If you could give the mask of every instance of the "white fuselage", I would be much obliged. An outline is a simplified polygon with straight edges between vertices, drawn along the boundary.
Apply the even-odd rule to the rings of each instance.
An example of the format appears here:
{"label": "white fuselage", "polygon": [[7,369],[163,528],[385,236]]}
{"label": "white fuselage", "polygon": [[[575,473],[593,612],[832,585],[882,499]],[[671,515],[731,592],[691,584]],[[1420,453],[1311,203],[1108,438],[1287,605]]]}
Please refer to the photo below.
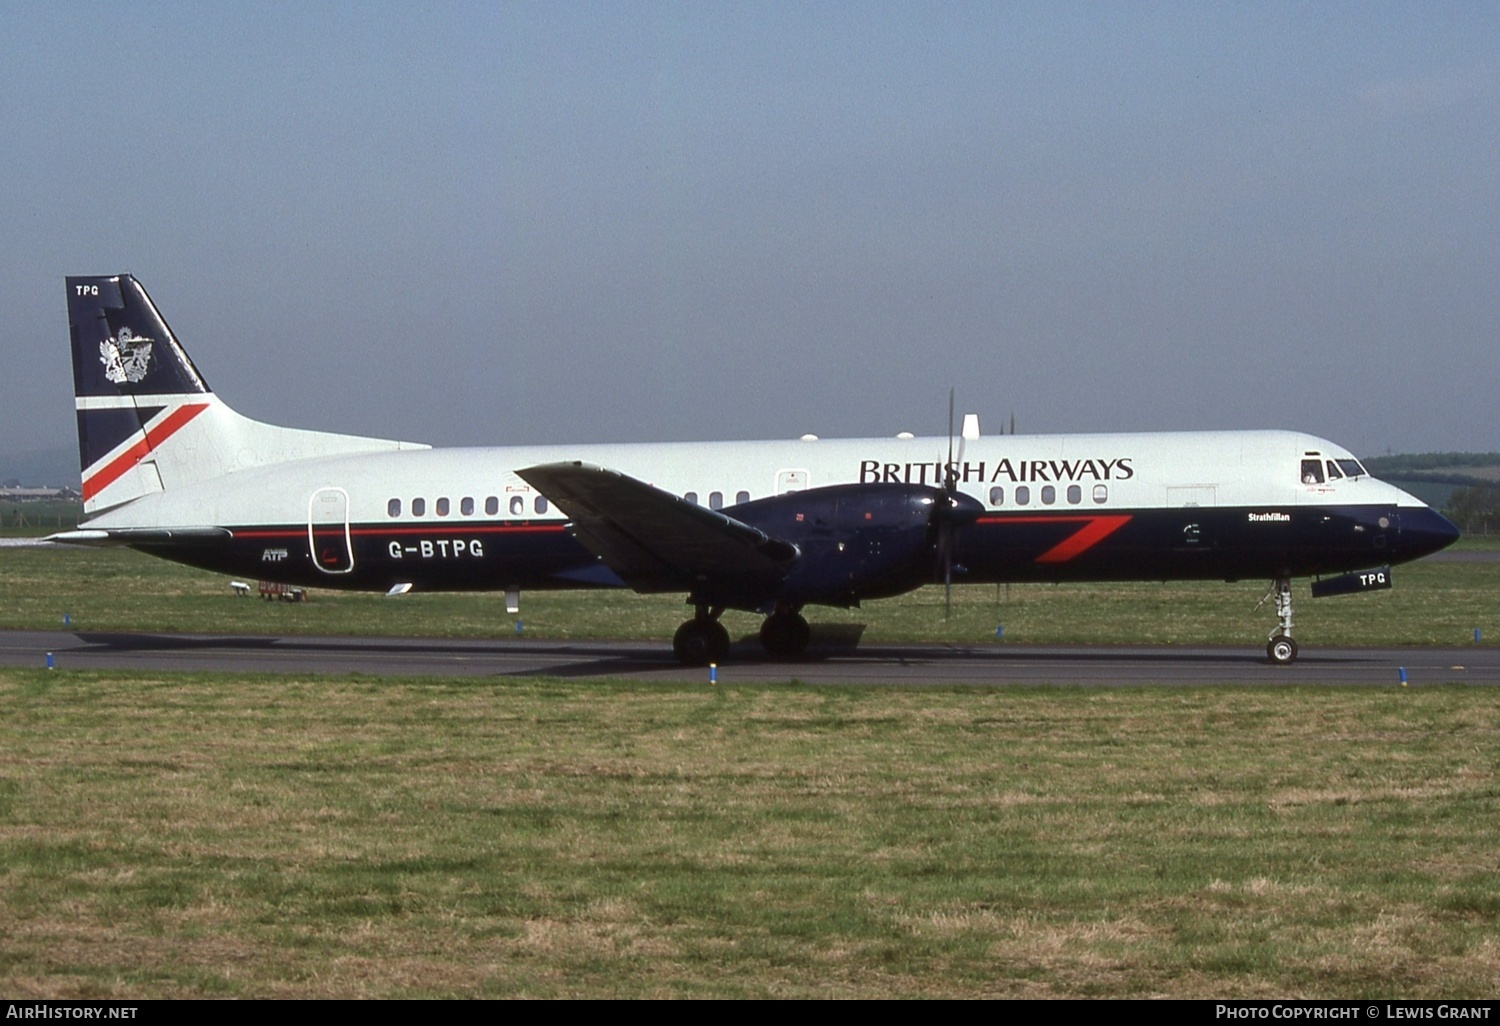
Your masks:
{"label": "white fuselage", "polygon": [[[486,500],[498,502],[498,516],[541,521],[567,518],[545,502],[515,471],[534,465],[575,459],[609,468],[714,508],[834,484],[881,482],[940,484],[949,440],[930,438],[725,442],[428,449],[354,453],[256,465],[146,496],[90,519],[89,527],[179,528],[218,525],[263,526],[307,523],[311,495],[329,487],[346,492],[350,522],[450,522],[468,517],[493,519]],[[1303,460],[1353,460],[1345,448],[1312,436],[1283,430],[1136,434],[1013,435],[966,440],[953,459],[959,490],[998,512],[1129,509],[1148,510],[1191,506],[1424,505],[1410,494],[1365,474],[1306,483],[1299,471]]]}

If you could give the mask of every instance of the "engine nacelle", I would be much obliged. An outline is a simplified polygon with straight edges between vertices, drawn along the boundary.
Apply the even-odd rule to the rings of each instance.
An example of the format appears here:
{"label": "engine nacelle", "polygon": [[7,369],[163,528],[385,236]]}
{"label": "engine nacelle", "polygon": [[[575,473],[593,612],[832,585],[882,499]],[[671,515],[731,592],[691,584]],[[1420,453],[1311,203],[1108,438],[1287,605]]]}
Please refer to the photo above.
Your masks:
{"label": "engine nacelle", "polygon": [[984,509],[977,500],[930,486],[868,483],[832,486],[791,493],[724,509],[726,514],[797,546],[799,555],[773,598],[795,604],[856,605],[862,600],[900,594],[933,581],[939,525],[946,517],[953,526],[971,523]]}

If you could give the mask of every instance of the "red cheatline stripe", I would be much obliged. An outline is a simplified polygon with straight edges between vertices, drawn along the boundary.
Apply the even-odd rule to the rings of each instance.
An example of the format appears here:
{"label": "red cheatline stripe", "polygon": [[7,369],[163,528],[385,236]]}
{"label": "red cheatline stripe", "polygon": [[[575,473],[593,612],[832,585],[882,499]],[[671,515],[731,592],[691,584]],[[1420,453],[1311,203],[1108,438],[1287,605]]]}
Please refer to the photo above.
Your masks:
{"label": "red cheatline stripe", "polygon": [[1094,546],[1131,520],[1131,515],[1099,515],[1095,516],[994,516],[978,518],[977,524],[1030,524],[1083,523],[1083,527],[1050,549],[1038,556],[1036,562],[1041,563],[1061,562],[1071,560]]}
{"label": "red cheatline stripe", "polygon": [[481,526],[477,525],[469,526],[460,522],[421,527],[386,528],[376,527],[356,527],[351,529],[352,534],[361,536],[378,535],[433,535],[438,534],[467,535],[475,533],[535,533],[560,532],[564,530],[564,523],[540,524],[499,525]]}
{"label": "red cheatline stripe", "polygon": [[89,500],[133,467],[146,455],[204,410],[209,407],[205,404],[186,404],[177,408],[147,429],[142,439],[83,482],[83,498]]}
{"label": "red cheatline stripe", "polygon": [[[430,537],[446,535],[465,536],[476,534],[533,533],[555,533],[564,531],[563,523],[547,525],[491,525],[452,523],[425,527],[379,528],[371,527],[350,527],[350,534],[356,536],[420,535]],[[235,538],[256,539],[283,538],[300,538],[306,536],[306,527],[289,529],[231,530]],[[343,528],[341,524],[314,524],[315,533],[342,534]]]}

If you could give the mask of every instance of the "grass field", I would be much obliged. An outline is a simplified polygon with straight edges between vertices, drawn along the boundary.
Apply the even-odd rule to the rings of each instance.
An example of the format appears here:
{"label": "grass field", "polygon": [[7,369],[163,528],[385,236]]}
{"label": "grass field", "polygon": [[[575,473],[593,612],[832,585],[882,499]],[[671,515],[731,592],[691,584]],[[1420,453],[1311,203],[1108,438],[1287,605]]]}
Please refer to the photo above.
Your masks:
{"label": "grass field", "polygon": [[994,689],[724,688],[598,682],[201,678],[6,671],[0,678],[0,992],[28,996],[693,996],[1282,996],[1493,997],[1500,974],[1500,858],[1494,849],[1500,721],[1492,693],[1476,689]]}
{"label": "grass field", "polygon": [[[115,674],[0,670],[0,992],[13,997],[342,996],[1494,997],[1500,973],[1500,860],[1493,837],[1500,806],[1500,708],[1483,688],[922,688],[714,687],[603,681],[392,679]],[[60,627],[62,612],[80,629],[484,635],[513,633],[498,597],[315,595],[301,605],[233,598],[224,579],[127,553],[0,549],[0,627]],[[866,639],[992,640],[997,621],[1012,640],[1260,644],[1272,615],[1252,610],[1263,584],[959,588],[954,620],[944,623],[939,589],[818,619],[867,624]],[[1474,626],[1500,637],[1500,563],[1425,563],[1397,569],[1395,591],[1297,604],[1303,643],[1471,643]],[[522,597],[530,635],[665,638],[684,612],[678,601],[599,593]]]}

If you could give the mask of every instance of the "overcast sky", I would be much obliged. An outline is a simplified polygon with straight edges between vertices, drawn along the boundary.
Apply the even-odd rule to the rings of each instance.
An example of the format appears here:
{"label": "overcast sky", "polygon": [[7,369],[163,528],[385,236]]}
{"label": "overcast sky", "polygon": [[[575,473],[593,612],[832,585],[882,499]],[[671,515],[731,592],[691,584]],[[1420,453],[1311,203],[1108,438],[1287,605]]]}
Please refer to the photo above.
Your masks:
{"label": "overcast sky", "polygon": [[243,413],[273,422],[455,445],[944,432],[949,386],[991,433],[1014,413],[1022,432],[1290,427],[1333,438],[1359,454],[1500,447],[1500,5],[1424,3],[512,4],[0,3],[0,247],[8,360],[0,384],[6,451],[74,444],[63,275],[134,272],[220,395]]}

